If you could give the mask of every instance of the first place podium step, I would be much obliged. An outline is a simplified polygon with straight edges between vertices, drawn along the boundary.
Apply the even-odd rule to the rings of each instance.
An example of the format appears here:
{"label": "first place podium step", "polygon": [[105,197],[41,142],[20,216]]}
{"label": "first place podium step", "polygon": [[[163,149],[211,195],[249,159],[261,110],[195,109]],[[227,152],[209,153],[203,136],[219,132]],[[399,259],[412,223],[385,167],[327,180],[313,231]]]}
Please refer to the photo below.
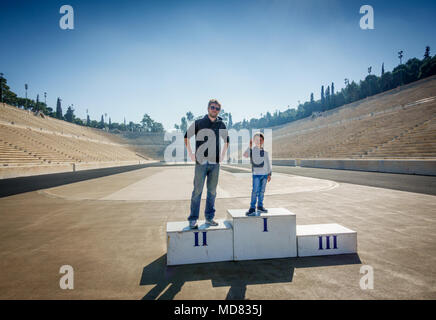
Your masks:
{"label": "first place podium step", "polygon": [[246,209],[228,209],[228,220],[232,220],[234,235],[233,243],[234,253],[234,260],[248,260],[278,258],[293,257],[297,257],[296,226],[296,215],[285,208],[270,208],[267,213],[259,213],[255,216],[246,216]]}

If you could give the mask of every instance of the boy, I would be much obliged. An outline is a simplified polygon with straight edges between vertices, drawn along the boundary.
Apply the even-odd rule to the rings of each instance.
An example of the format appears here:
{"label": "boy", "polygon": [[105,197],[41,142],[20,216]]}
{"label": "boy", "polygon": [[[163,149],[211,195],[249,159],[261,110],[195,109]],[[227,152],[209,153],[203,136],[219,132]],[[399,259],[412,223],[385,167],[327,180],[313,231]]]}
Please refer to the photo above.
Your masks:
{"label": "boy", "polygon": [[244,153],[244,157],[249,157],[252,165],[252,176],[253,180],[250,209],[246,213],[247,216],[256,216],[256,199],[257,201],[257,209],[260,213],[264,213],[268,212],[263,206],[263,202],[265,189],[267,182],[270,182],[272,173],[272,170],[268,152],[264,150],[263,146],[264,142],[264,135],[259,132],[254,135],[254,141],[255,145],[252,149],[252,140],[250,140],[250,146]]}

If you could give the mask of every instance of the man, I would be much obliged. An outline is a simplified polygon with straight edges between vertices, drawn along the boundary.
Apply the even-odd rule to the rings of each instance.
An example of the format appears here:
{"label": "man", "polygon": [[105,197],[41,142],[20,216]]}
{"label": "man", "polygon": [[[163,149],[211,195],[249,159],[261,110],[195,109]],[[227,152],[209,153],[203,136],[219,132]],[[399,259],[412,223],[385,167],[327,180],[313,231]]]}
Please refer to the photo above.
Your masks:
{"label": "man", "polygon": [[[206,224],[213,226],[219,225],[213,220],[215,213],[215,207],[216,189],[218,181],[220,165],[219,164],[224,157],[228,148],[229,139],[227,129],[225,124],[219,116],[221,105],[216,99],[211,99],[208,104],[208,114],[201,119],[195,121],[189,128],[185,134],[184,140],[190,159],[195,162],[194,188],[191,198],[190,216],[188,218],[190,229],[198,229],[197,222],[199,215],[200,206],[202,191],[207,177],[207,195],[205,211]],[[196,142],[196,150],[195,154],[192,152],[189,140],[194,134]],[[220,153],[220,136],[224,141],[224,147]]]}

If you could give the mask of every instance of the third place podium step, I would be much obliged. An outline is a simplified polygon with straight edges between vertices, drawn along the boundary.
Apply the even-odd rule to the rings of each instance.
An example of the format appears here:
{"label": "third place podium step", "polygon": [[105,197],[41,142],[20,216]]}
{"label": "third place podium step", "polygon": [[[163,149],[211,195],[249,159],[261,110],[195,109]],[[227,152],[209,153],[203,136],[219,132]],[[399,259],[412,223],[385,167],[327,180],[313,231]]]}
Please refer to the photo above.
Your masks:
{"label": "third place podium step", "polygon": [[357,253],[357,232],[338,224],[314,224],[312,225],[297,225],[298,257],[310,256],[331,255],[341,254]]}
{"label": "third place podium step", "polygon": [[234,236],[233,242],[234,254],[234,260],[247,260],[276,258],[297,257],[296,230],[296,215],[284,208],[270,208],[267,213],[262,213],[255,216],[246,216],[246,209],[228,209],[228,219],[232,221]]}

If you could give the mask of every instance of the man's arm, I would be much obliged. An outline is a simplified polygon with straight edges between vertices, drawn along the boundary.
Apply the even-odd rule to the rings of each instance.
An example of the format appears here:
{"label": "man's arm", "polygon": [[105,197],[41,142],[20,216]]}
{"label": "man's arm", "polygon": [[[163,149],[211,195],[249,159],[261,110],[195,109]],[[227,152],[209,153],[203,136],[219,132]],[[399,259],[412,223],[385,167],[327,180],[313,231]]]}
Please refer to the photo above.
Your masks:
{"label": "man's arm", "polygon": [[195,162],[196,158],[195,160],[195,155],[192,151],[189,139],[188,138],[184,138],[184,142],[187,149],[189,158],[193,161]]}
{"label": "man's arm", "polygon": [[224,146],[221,153],[220,158],[220,162],[225,159],[225,155],[227,151],[229,144],[229,138],[228,131],[224,123],[222,121],[222,125],[220,129],[219,130],[219,135],[223,138],[224,142]]}
{"label": "man's arm", "polygon": [[225,160],[225,155],[227,151],[229,144],[228,142],[225,142],[221,155],[220,159],[220,163],[224,158]]}
{"label": "man's arm", "polygon": [[194,134],[195,136],[195,120],[188,129],[184,137],[184,142],[188,152],[188,156],[191,160],[195,162],[196,160],[195,155],[192,151],[190,143],[190,139]]}

